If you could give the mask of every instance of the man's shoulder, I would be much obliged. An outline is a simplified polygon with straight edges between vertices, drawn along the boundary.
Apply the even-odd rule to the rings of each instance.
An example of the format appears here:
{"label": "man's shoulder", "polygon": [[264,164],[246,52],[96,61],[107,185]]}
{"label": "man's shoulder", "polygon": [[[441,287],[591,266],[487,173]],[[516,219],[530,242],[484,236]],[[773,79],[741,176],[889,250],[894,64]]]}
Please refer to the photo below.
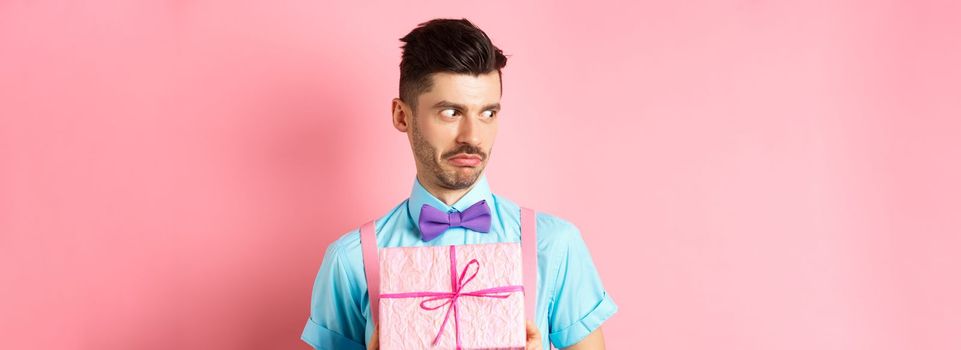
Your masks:
{"label": "man's shoulder", "polygon": [[538,211],[537,216],[538,241],[542,243],[547,243],[553,245],[561,244],[565,245],[574,240],[580,240],[581,236],[579,228],[570,221],[559,216],[546,212]]}
{"label": "man's shoulder", "polygon": [[[539,242],[566,241],[580,236],[580,232],[577,226],[568,220],[552,213],[540,210],[534,207],[528,207],[536,212],[536,222]],[[506,197],[494,194],[493,196],[502,215],[506,215],[509,217],[502,220],[512,220],[512,225],[520,226],[520,212],[521,206]]]}
{"label": "man's shoulder", "polygon": [[341,254],[348,253],[351,251],[360,249],[360,232],[359,227],[342,234],[329,245],[327,254]]}
{"label": "man's shoulder", "polygon": [[555,234],[571,234],[578,233],[579,231],[578,227],[570,221],[559,216],[548,212],[539,211],[537,215],[537,220],[538,230]]}

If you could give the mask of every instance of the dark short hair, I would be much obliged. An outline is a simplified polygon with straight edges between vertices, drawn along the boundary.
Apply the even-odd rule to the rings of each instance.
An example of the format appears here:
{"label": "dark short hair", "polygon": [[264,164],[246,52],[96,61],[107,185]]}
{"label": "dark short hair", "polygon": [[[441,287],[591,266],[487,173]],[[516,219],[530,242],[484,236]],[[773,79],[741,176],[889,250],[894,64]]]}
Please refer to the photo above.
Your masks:
{"label": "dark short hair", "polygon": [[446,72],[479,75],[497,70],[502,89],[501,69],[506,65],[506,58],[500,49],[495,46],[484,32],[466,19],[434,19],[420,24],[408,34],[399,40],[404,41],[400,72],[399,95],[401,99],[415,109],[417,96],[433,88],[431,74],[439,72]]}

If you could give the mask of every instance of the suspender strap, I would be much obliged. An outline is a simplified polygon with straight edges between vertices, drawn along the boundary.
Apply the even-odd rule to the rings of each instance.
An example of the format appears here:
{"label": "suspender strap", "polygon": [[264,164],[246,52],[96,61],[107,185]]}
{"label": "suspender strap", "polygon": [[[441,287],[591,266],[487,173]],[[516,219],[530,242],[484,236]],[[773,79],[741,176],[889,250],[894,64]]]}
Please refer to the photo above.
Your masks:
{"label": "suspender strap", "polygon": [[368,289],[369,299],[369,304],[373,320],[379,324],[380,275],[380,263],[378,254],[375,227],[375,221],[370,221],[362,226],[360,230],[361,242],[364,266]]}
{"label": "suspender strap", "polygon": [[536,220],[535,211],[531,209],[521,207],[521,242],[523,270],[525,306],[525,318],[537,322],[536,315],[537,275],[538,271],[537,262],[537,243]]}

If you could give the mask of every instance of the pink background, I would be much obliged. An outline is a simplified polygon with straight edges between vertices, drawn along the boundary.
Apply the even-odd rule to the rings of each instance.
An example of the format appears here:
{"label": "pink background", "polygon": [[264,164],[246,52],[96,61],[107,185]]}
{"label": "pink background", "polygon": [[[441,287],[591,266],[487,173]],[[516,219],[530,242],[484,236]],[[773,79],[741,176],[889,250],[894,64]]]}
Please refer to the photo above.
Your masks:
{"label": "pink background", "polygon": [[961,5],[955,1],[649,1],[641,4],[421,1],[404,3],[180,1],[0,1],[0,304],[0,349],[306,349],[299,336],[307,316],[311,286],[328,242],[398,204],[408,195],[415,173],[407,139],[390,126],[390,99],[396,95],[400,38],[418,23],[434,17],[470,17],[509,54],[500,133],[488,172],[493,191],[520,203],[567,218],[580,227],[606,285],[621,309],[604,327],[609,349],[961,349],[961,98]]}

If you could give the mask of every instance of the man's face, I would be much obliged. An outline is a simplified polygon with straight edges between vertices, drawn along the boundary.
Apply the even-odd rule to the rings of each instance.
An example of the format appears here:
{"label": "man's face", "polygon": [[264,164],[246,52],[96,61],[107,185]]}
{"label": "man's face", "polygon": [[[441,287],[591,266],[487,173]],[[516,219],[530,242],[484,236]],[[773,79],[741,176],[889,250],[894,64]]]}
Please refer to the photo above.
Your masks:
{"label": "man's face", "polygon": [[431,89],[418,96],[416,108],[411,119],[409,136],[419,174],[436,185],[449,189],[463,189],[471,187],[481,175],[487,164],[496,134],[501,92],[499,73],[496,71],[476,76],[442,72],[432,74],[433,84]]}

